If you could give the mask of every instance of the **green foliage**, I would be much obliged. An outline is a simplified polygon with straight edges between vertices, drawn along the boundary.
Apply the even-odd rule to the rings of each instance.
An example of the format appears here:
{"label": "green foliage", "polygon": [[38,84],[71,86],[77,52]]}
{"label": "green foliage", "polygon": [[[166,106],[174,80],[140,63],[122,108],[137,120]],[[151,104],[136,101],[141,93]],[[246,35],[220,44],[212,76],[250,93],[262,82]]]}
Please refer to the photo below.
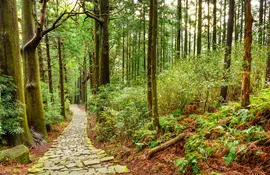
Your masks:
{"label": "green foliage", "polygon": [[21,121],[20,115],[22,114],[24,106],[18,101],[14,100],[14,94],[16,90],[16,86],[15,86],[11,77],[3,75],[0,75],[0,141],[3,142],[5,141],[1,138],[4,134],[19,134],[24,132],[20,125]]}
{"label": "green foliage", "polygon": [[170,116],[160,117],[160,126],[163,132],[172,132],[176,134],[177,135],[186,128],[178,123],[178,118],[176,118],[172,115],[168,115]]}
{"label": "green foliage", "polygon": [[174,162],[175,166],[179,169],[177,170],[182,173],[186,173],[188,164],[189,163],[188,160],[185,159],[185,158],[181,158],[174,161],[176,162]]}
{"label": "green foliage", "polygon": [[[42,94],[43,101],[44,105],[45,114],[46,124],[50,126],[54,124],[60,123],[60,122],[64,120],[63,116],[61,114],[60,116],[61,107],[60,100],[57,92],[53,94],[50,93],[47,84],[43,82],[41,82]],[[54,100],[53,102],[52,100],[52,95]]]}
{"label": "green foliage", "polygon": [[227,156],[224,157],[225,163],[227,167],[234,159],[235,161],[236,155],[237,147],[239,143],[239,142],[237,139],[236,141],[227,143],[226,146],[226,148],[227,146],[230,150]]}
{"label": "green foliage", "polygon": [[97,133],[99,140],[105,141],[111,139],[112,137],[131,136],[137,130],[143,127],[145,123],[149,121],[147,114],[145,90],[141,87],[124,87],[117,85],[113,85],[101,87],[97,96],[91,96],[90,102],[89,104],[91,110],[92,106],[97,106],[97,111],[100,111],[97,118],[98,124],[95,129]]}

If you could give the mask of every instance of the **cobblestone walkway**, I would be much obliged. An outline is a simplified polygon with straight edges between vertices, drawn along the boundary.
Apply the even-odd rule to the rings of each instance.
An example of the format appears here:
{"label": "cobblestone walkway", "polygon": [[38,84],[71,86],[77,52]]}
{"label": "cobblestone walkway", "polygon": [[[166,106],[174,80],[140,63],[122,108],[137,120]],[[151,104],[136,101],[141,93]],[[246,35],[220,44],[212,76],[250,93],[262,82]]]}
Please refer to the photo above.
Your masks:
{"label": "cobblestone walkway", "polygon": [[108,174],[125,173],[129,172],[126,166],[122,166],[114,162],[114,157],[108,156],[103,150],[97,149],[93,146],[87,136],[86,130],[87,122],[86,116],[85,112],[80,110],[76,105],[71,105],[71,109],[74,113],[74,117],[71,123],[65,130],[61,136],[55,141],[52,147],[49,151],[45,153],[44,157],[40,158],[29,170],[29,175],[89,175]]}

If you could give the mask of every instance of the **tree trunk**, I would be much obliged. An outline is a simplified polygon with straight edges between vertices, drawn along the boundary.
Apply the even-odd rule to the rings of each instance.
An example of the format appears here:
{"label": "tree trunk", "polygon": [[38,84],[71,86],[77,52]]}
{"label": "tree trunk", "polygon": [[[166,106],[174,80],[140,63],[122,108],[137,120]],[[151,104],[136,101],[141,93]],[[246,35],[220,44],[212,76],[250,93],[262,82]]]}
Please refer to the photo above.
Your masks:
{"label": "tree trunk", "polygon": [[177,26],[177,44],[176,51],[177,59],[179,59],[181,55],[181,49],[180,51],[181,45],[181,35],[182,31],[181,33],[182,21],[182,7],[181,0],[178,0],[177,3],[177,15],[178,19]]}
{"label": "tree trunk", "polygon": [[[228,76],[231,63],[231,54],[232,38],[233,34],[234,18],[234,8],[235,4],[234,0],[229,0],[229,14],[227,30],[227,38],[225,52],[224,63],[224,67],[223,82],[225,82],[227,84],[228,80]],[[221,88],[221,94],[220,92],[221,98],[221,103],[223,103],[228,99],[226,99],[227,97],[228,85],[224,85]]]}
{"label": "tree trunk", "polygon": [[217,9],[217,5],[216,0],[213,0],[213,6],[214,4],[213,11],[213,41],[212,39],[213,44],[212,46],[213,50],[216,50],[217,38],[217,14],[216,16]]}
{"label": "tree trunk", "polygon": [[[98,90],[99,84],[100,86],[99,79],[99,74],[100,74],[99,70],[99,66],[100,50],[100,26],[99,22],[95,20],[95,32],[94,30],[95,36],[95,50],[94,65],[93,69],[94,73],[94,79],[93,77],[94,82],[94,86],[93,93],[96,94]],[[99,16],[99,12],[98,1],[95,1],[94,11],[95,15]]]}
{"label": "tree trunk", "polygon": [[38,51],[39,62],[40,70],[40,77],[41,81],[45,82],[45,74],[43,62],[44,62],[42,53],[42,49],[41,44],[39,44],[37,49]]}
{"label": "tree trunk", "polygon": [[186,58],[187,57],[188,49],[188,32],[187,27],[188,29],[188,23],[187,25],[188,21],[188,0],[186,0],[186,7],[185,11],[186,9],[185,18],[185,33],[184,48],[184,57]]}
{"label": "tree trunk", "polygon": [[242,42],[243,36],[243,29],[244,17],[244,13],[245,9],[244,11],[245,7],[244,2],[241,2],[241,16],[240,31],[240,42]]}
{"label": "tree trunk", "polygon": [[65,103],[65,98],[64,81],[64,75],[63,62],[62,51],[61,47],[63,43],[62,42],[60,38],[58,38],[58,49],[59,65],[59,77],[60,93],[61,109],[61,114],[66,120],[65,108],[66,110]]}
{"label": "tree trunk", "polygon": [[184,133],[182,133],[177,136],[177,137],[170,140],[154,148],[149,151],[148,152],[147,158],[149,159],[153,157],[153,155],[160,151],[161,151],[175,144],[186,137],[186,134]]}
{"label": "tree trunk", "polygon": [[[29,126],[34,128],[33,129],[43,135],[44,138],[47,139],[47,133],[45,119],[45,115],[41,91],[40,81],[40,77],[39,64],[37,55],[36,50],[39,42],[37,43],[31,43],[28,48],[24,47],[23,51],[23,55],[25,64],[25,94],[26,104],[27,108],[26,108]],[[33,0],[22,0],[22,27],[23,45],[29,42],[34,36],[34,22],[32,14],[33,12]]]}
{"label": "tree trunk", "polygon": [[251,55],[252,35],[252,29],[253,19],[251,11],[251,0],[246,0],[245,3],[245,11],[246,9],[245,18],[245,33],[244,48],[245,54],[244,52],[243,68],[242,79],[241,102],[241,106],[244,108],[248,108],[248,107],[250,103],[250,82],[251,62],[252,58]]}
{"label": "tree trunk", "polygon": [[262,45],[263,44],[262,40],[263,36],[263,11],[264,13],[263,8],[263,1],[265,0],[260,0],[259,15],[259,36],[258,41],[259,45]]}
{"label": "tree trunk", "polygon": [[195,29],[194,34],[194,39],[193,37],[194,45],[193,44],[194,52],[194,56],[196,53],[196,35],[197,31],[196,33],[197,25],[197,15],[198,17],[197,12],[197,8],[198,0],[196,0],[195,7],[195,22],[194,31]]}
{"label": "tree trunk", "polygon": [[153,26],[151,50],[152,54],[151,63],[152,68],[151,73],[152,92],[152,105],[153,125],[155,129],[159,128],[159,121],[158,108],[157,95],[156,76],[156,72],[157,66],[156,62],[157,58],[156,54],[157,52],[157,41],[158,19],[157,0],[153,0],[153,22],[152,24]]}
{"label": "tree trunk", "polygon": [[198,17],[198,30],[197,45],[197,55],[200,55],[201,53],[201,42],[202,26],[202,0],[199,0],[199,4]]}
{"label": "tree trunk", "polygon": [[122,29],[122,80],[124,84],[125,80],[125,36],[124,33],[125,35],[124,30],[124,26]]}
{"label": "tree trunk", "polygon": [[[49,92],[53,95],[53,91],[52,78],[52,71],[51,60],[50,51],[50,47],[48,35],[45,36],[46,49],[47,59],[48,75],[48,76]],[[52,101],[53,100],[53,96],[52,97]]]}
{"label": "tree trunk", "polygon": [[[269,15],[268,18],[267,34],[268,35],[267,38],[268,36],[267,45],[267,49],[268,55],[266,65],[266,85],[269,86],[270,84],[270,10],[268,10]],[[270,8],[270,2],[268,2],[269,6]]]}
{"label": "tree trunk", "polygon": [[[82,105],[86,106],[85,107],[86,110],[87,108],[87,78],[88,80],[87,75],[88,71],[87,70],[87,62],[86,55],[84,56],[83,65],[83,69],[82,80],[83,78],[82,85]],[[85,50],[85,54],[87,53]]]}
{"label": "tree trunk", "polygon": [[[0,8],[0,63],[0,67],[4,72],[2,73],[12,76],[15,86],[16,84],[15,99],[24,105],[25,103],[24,89],[24,85],[22,71],[22,67],[20,54],[18,22],[16,0],[2,0]],[[9,144],[14,145],[24,144],[30,147],[33,143],[33,139],[28,126],[28,122],[26,114],[26,110],[24,106],[21,116],[20,114],[21,121],[20,126],[23,128],[24,132],[23,134],[14,135]]]}
{"label": "tree trunk", "polygon": [[224,3],[224,9],[223,24],[223,30],[222,41],[222,45],[225,44],[226,32],[226,21],[227,7],[226,9],[227,5],[227,0],[225,0]]}
{"label": "tree trunk", "polygon": [[211,45],[210,40],[210,0],[207,1],[208,12],[207,19],[208,19],[207,30],[207,41],[208,51],[210,51],[210,43]]}
{"label": "tree trunk", "polygon": [[102,46],[100,57],[100,66],[99,70],[100,74],[100,85],[105,85],[110,83],[110,79],[109,60],[109,19],[109,0],[100,0],[100,15],[103,21],[100,25],[100,31],[102,39],[101,38]]}
{"label": "tree trunk", "polygon": [[153,106],[152,103],[152,72],[151,74],[152,68],[152,61],[151,63],[152,57],[152,53],[153,53],[151,49],[152,49],[152,42],[153,28],[153,0],[150,0],[150,5],[149,18],[149,22],[148,39],[148,48],[147,65],[147,100],[148,114],[149,118],[152,118],[153,114],[152,107]]}

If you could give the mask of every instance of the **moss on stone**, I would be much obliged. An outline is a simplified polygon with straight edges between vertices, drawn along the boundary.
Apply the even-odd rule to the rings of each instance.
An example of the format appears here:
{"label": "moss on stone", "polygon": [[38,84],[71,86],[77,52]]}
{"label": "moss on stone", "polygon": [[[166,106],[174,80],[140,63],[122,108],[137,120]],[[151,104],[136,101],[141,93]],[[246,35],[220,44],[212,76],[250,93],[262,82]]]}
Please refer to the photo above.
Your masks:
{"label": "moss on stone", "polygon": [[0,161],[5,161],[10,160],[15,161],[21,163],[27,163],[31,162],[30,158],[29,157],[29,150],[26,146],[22,145],[21,145],[14,147],[10,149],[4,150],[1,152],[0,153]]}

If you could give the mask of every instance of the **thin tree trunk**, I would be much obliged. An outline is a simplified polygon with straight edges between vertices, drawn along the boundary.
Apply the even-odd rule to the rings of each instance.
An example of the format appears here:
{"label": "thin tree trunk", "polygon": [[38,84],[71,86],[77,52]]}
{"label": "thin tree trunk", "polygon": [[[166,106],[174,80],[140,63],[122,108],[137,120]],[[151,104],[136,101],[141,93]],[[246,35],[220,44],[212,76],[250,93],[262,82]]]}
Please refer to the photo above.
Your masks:
{"label": "thin tree trunk", "polygon": [[197,55],[200,55],[201,53],[201,42],[202,26],[202,0],[199,0],[199,4],[198,17],[198,30],[197,45]]}
{"label": "thin tree trunk", "polygon": [[58,55],[59,59],[58,57],[59,63],[59,80],[60,90],[60,94],[61,110],[61,114],[66,120],[65,107],[65,100],[64,83],[64,75],[63,62],[62,51],[61,47],[63,43],[62,42],[60,38],[58,38]]}
{"label": "thin tree trunk", "polygon": [[[156,71],[157,63],[156,65],[157,55],[156,57],[157,49],[157,41],[158,19],[157,0],[153,0],[153,4],[152,8],[153,16],[152,20],[153,20],[152,24],[153,28],[152,30],[152,34],[151,39],[152,37],[151,48],[152,55],[151,60],[151,74],[152,92],[152,109],[153,121],[153,125],[155,129],[158,128],[159,130],[159,119],[158,110],[157,95],[156,76]],[[151,6],[150,7],[151,9]]]}
{"label": "thin tree trunk", "polygon": [[260,0],[259,15],[259,36],[258,41],[259,45],[262,45],[263,44],[262,40],[263,36],[263,3],[264,5],[263,1],[265,0]]}
{"label": "thin tree trunk", "polygon": [[[231,59],[231,50],[232,42],[234,18],[234,8],[235,4],[234,0],[229,0],[229,14],[227,30],[227,38],[225,52],[224,63],[224,67],[223,82],[225,82],[227,84],[228,80],[228,75],[230,71]],[[221,88],[221,92],[220,93],[221,97],[221,101],[222,103],[226,102],[227,99],[228,85],[223,85]]]}
{"label": "thin tree trunk", "polygon": [[211,45],[210,40],[210,0],[207,1],[208,12],[207,19],[208,19],[207,30],[207,40],[208,42],[207,41],[208,50],[209,52],[210,48],[210,43]]}
{"label": "thin tree trunk", "polygon": [[194,31],[195,29],[194,34],[194,39],[193,37],[194,43],[193,47],[194,49],[194,56],[196,53],[196,37],[197,31],[196,33],[197,25],[197,15],[198,17],[197,12],[197,8],[198,0],[196,0],[195,7],[195,22]]}
{"label": "thin tree trunk", "polygon": [[227,7],[226,9],[227,5],[227,0],[225,0],[224,3],[224,9],[223,24],[223,30],[222,41],[222,45],[225,44],[226,32],[227,28],[226,30],[226,21]]}
{"label": "thin tree trunk", "polygon": [[244,108],[248,108],[248,107],[250,103],[250,81],[251,63],[252,57],[251,53],[252,37],[252,29],[253,19],[251,11],[251,0],[246,0],[245,3],[245,27],[245,37],[244,48],[245,54],[244,52],[243,68],[242,79],[241,102],[241,106]]}
{"label": "thin tree trunk", "polygon": [[100,11],[101,17],[103,20],[102,24],[100,24],[101,28],[100,33],[101,31],[102,40],[101,38],[102,46],[100,57],[100,66],[99,70],[100,76],[100,85],[105,85],[110,83],[110,79],[109,60],[109,6],[109,0],[100,0]]}
{"label": "thin tree trunk", "polygon": [[213,44],[212,46],[213,50],[216,50],[217,38],[217,14],[216,16],[217,9],[217,5],[216,0],[213,0],[213,6],[214,4],[213,13],[213,42],[212,40]]}
{"label": "thin tree trunk", "polygon": [[180,51],[181,45],[181,35],[182,19],[182,5],[181,0],[176,1],[178,2],[177,5],[177,15],[178,19],[177,26],[177,41],[176,45],[177,43],[176,51],[177,59],[179,59],[181,55],[181,49]]}
{"label": "thin tree trunk", "polygon": [[[267,51],[268,55],[266,63],[266,79],[265,77],[266,81],[266,85],[269,86],[270,84],[270,10],[268,10],[268,20],[267,33],[268,37],[267,35],[268,38],[267,43]],[[270,2],[268,2],[269,8],[270,6]]]}
{"label": "thin tree trunk", "polygon": [[122,28],[122,80],[124,83],[125,79],[125,40],[124,29],[124,25]]}
{"label": "thin tree trunk", "polygon": [[[94,79],[93,77],[94,84],[93,93],[96,94],[98,90],[99,84],[100,86],[99,79],[99,74],[100,74],[99,70],[99,66],[100,50],[100,27],[99,22],[95,20],[94,27],[95,25],[95,31],[94,29],[95,37],[95,51],[94,64],[93,68],[94,74]],[[94,11],[95,15],[99,15],[98,1],[95,1],[94,7]]]}
{"label": "thin tree trunk", "polygon": [[188,0],[186,0],[186,6],[185,21],[185,34],[184,49],[184,57],[186,58],[187,57],[188,49],[188,29],[187,31],[188,25],[187,26],[188,20]]}
{"label": "thin tree trunk", "polygon": [[49,92],[50,92],[52,96],[52,101],[53,99],[53,91],[52,76],[52,71],[51,60],[50,51],[50,47],[48,35],[46,35],[45,38],[46,48],[47,60],[48,74],[48,78]]}

